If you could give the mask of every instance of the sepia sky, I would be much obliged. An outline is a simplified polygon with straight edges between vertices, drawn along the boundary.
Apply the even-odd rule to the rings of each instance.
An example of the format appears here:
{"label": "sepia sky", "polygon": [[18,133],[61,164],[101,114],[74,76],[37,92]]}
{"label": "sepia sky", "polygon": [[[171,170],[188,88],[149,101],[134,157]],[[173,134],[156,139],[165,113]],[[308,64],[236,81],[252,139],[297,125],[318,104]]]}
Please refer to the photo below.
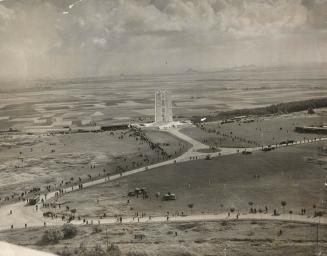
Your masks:
{"label": "sepia sky", "polygon": [[0,0],[0,78],[4,79],[19,78],[30,79],[42,77],[61,78],[69,77],[100,76],[123,73],[127,74],[150,73],[173,73],[182,72],[190,68],[203,71],[253,64],[259,66],[276,66],[310,64],[314,63],[319,64],[327,62],[327,0]]}

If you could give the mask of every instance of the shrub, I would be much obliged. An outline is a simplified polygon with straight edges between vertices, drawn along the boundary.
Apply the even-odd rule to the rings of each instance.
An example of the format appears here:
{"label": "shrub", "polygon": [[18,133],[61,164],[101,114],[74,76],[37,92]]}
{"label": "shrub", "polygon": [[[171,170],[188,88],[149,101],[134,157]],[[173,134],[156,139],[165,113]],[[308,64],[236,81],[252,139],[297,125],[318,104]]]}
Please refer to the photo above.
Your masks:
{"label": "shrub", "polygon": [[228,222],[223,220],[221,223],[222,226],[227,226],[228,223],[226,223]]}
{"label": "shrub", "polygon": [[101,233],[102,232],[102,228],[98,225],[96,226],[94,226],[93,231],[93,233]]}
{"label": "shrub", "polygon": [[308,109],[308,114],[315,114],[315,112],[312,106],[311,105]]}
{"label": "shrub", "polygon": [[73,253],[66,245],[63,250],[60,252],[61,251],[57,252],[58,255],[63,256],[72,256],[73,254]]}
{"label": "shrub", "polygon": [[62,227],[62,232],[65,239],[75,237],[77,233],[77,229],[74,225],[70,224],[64,224],[63,229]]}
{"label": "shrub", "polygon": [[144,252],[131,251],[127,253],[127,256],[147,256],[148,254]]}
{"label": "shrub", "polygon": [[94,248],[87,252],[89,253],[86,255],[93,256],[104,256],[108,255],[104,249],[102,248],[100,244],[97,244]]}
{"label": "shrub", "polygon": [[48,229],[50,230],[46,230],[43,235],[42,240],[47,243],[56,243],[60,240],[64,238],[64,235],[62,231],[58,229]]}

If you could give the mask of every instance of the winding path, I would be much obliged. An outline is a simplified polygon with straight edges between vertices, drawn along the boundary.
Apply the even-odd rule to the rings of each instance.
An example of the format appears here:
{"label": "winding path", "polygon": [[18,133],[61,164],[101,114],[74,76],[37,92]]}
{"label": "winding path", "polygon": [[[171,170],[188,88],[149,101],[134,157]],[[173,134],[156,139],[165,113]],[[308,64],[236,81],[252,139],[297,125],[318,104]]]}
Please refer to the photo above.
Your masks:
{"label": "winding path", "polygon": [[[220,152],[210,153],[197,152],[202,149],[208,149],[209,146],[193,139],[182,133],[177,128],[173,128],[166,131],[185,141],[189,142],[192,146],[189,150],[177,158],[157,163],[149,166],[127,171],[123,173],[110,176],[99,179],[86,182],[83,183],[83,188],[85,188],[101,184],[114,180],[167,165],[194,160],[204,159],[208,156],[213,157],[218,157],[226,155],[236,154],[242,152],[245,148],[220,148]],[[60,225],[64,223],[61,219],[52,219],[43,217],[43,212],[40,210],[37,211],[35,206],[26,206],[26,203],[22,202],[12,204],[0,207],[0,230],[9,230],[12,224],[16,228],[24,228],[26,223],[30,227],[43,226],[45,221],[47,225]],[[312,223],[317,220],[300,215],[283,215],[277,216],[261,215],[259,219],[293,221],[296,221]],[[226,214],[221,215],[195,215],[183,217],[174,217],[169,220],[173,221],[186,221],[209,220],[221,220],[226,219]],[[314,140],[299,141],[288,145],[278,145],[278,148],[281,147],[318,142],[327,140],[327,138],[321,138]],[[57,191],[54,191],[47,194],[40,194],[40,200],[47,200],[56,196]],[[67,193],[80,190],[78,185],[74,185],[74,186],[64,189],[66,194]],[[258,215],[252,215],[246,214],[240,216],[240,219],[258,219]],[[116,223],[116,219],[112,218],[102,219],[100,223]],[[155,217],[150,221],[157,222],[167,221],[165,217]],[[252,152],[261,150],[261,147],[257,147],[253,148],[248,148],[246,151]],[[132,218],[127,218],[122,222],[127,223],[135,223]],[[321,217],[321,223],[327,224],[327,219]],[[71,223],[78,224],[82,224],[81,221],[76,221],[76,220]],[[140,219],[140,222],[145,222],[149,220]],[[41,204],[38,204],[38,208],[41,209]],[[11,210],[13,214],[9,214]],[[98,222],[98,220],[94,220],[93,221]],[[274,148],[277,146],[271,146]]]}

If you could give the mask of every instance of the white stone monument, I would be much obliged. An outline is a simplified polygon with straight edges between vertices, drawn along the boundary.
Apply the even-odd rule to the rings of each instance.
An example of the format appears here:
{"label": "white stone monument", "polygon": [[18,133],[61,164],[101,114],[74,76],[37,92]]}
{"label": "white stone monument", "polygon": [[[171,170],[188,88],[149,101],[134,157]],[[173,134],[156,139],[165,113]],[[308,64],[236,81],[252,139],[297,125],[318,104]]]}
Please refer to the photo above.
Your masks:
{"label": "white stone monument", "polygon": [[172,101],[170,93],[166,90],[157,90],[155,93],[155,123],[160,124],[173,122],[172,105]]}

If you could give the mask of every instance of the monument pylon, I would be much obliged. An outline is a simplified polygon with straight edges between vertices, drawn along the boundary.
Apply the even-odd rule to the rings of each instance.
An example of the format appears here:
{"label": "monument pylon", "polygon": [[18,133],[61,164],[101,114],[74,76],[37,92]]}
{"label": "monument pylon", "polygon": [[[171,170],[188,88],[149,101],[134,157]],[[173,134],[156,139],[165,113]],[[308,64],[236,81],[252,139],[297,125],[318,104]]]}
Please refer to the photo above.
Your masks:
{"label": "monument pylon", "polygon": [[166,123],[173,122],[172,105],[172,101],[170,92],[166,90],[156,90],[155,93],[155,123]]}

